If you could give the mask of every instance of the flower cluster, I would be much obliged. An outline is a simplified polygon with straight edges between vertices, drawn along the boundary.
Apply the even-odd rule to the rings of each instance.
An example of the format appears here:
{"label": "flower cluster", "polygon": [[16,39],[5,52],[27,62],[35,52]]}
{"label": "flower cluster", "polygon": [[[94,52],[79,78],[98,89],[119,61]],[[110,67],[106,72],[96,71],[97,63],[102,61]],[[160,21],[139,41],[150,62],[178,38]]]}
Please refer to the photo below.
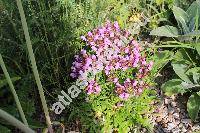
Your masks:
{"label": "flower cluster", "polygon": [[[132,95],[138,95],[142,93],[143,89],[149,85],[141,80],[146,76],[147,76],[153,65],[153,63],[151,60],[148,64],[145,57],[142,54],[142,47],[134,40],[129,32],[125,30],[121,30],[117,22],[112,23],[108,21],[103,27],[99,27],[98,29],[94,29],[92,32],[88,32],[87,36],[81,36],[81,39],[86,42],[86,48],[82,49],[80,55],[75,55],[75,62],[73,62],[71,77],[74,78],[78,78],[81,80],[86,81],[85,87],[88,94],[95,94],[100,93],[101,89],[97,82],[95,77],[98,73],[102,72],[107,76],[107,81],[111,82],[115,84],[115,90],[117,94],[118,94],[120,98],[126,99]],[[132,78],[126,78],[122,83],[120,77],[117,76],[116,72],[119,71],[124,72],[131,69],[134,70]]]}

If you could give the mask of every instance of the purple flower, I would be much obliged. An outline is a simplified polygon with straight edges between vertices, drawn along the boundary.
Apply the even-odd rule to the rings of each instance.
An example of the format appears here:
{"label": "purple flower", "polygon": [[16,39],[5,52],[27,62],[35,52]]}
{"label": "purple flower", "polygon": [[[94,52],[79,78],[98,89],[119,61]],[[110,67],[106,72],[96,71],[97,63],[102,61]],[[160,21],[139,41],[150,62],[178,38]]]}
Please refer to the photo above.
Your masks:
{"label": "purple flower", "polygon": [[120,67],[120,63],[118,61],[115,65],[115,69],[119,69]]}

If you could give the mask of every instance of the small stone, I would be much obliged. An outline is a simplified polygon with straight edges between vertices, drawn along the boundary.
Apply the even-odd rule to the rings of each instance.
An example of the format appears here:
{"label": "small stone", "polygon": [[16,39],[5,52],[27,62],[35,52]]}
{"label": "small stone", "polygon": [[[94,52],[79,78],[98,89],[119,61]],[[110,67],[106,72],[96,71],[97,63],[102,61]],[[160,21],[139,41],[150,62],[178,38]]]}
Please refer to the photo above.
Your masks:
{"label": "small stone", "polygon": [[168,117],[166,117],[162,119],[163,121],[161,122],[165,123],[168,123],[169,122]]}
{"label": "small stone", "polygon": [[173,129],[172,132],[175,133],[180,133],[182,131],[177,127]]}
{"label": "small stone", "polygon": [[177,126],[173,123],[168,123],[168,125],[167,129],[171,131],[172,129],[176,127]]}
{"label": "small stone", "polygon": [[158,122],[158,123],[162,121],[162,117],[158,117],[157,119],[156,117],[156,122]]}
{"label": "small stone", "polygon": [[184,133],[187,132],[186,128],[184,126],[181,131]]}
{"label": "small stone", "polygon": [[162,127],[166,128],[167,127],[167,123],[163,123],[162,126]]}
{"label": "small stone", "polygon": [[172,107],[176,107],[177,105],[177,103],[175,102],[171,102]]}
{"label": "small stone", "polygon": [[191,119],[182,119],[181,122],[185,124],[187,124],[191,123]]}
{"label": "small stone", "polygon": [[180,108],[177,108],[176,111],[178,114],[180,112]]}
{"label": "small stone", "polygon": [[145,133],[148,131],[146,130],[148,129],[144,128],[141,130]]}
{"label": "small stone", "polygon": [[185,109],[181,109],[180,111],[181,113],[185,113]]}
{"label": "small stone", "polygon": [[174,113],[173,115],[175,119],[179,119],[179,113]]}
{"label": "small stone", "polygon": [[182,128],[184,126],[181,122],[179,125],[179,128]]}
{"label": "small stone", "polygon": [[192,131],[199,130],[200,130],[200,125],[196,124],[192,127]]}
{"label": "small stone", "polygon": [[167,119],[168,119],[169,122],[172,122],[173,120],[173,118],[171,114],[169,114]]}
{"label": "small stone", "polygon": [[181,123],[179,122],[181,121],[177,120],[172,121],[177,124],[175,125],[179,125]]}
{"label": "small stone", "polygon": [[167,128],[163,128],[164,133],[169,133],[169,130]]}
{"label": "small stone", "polygon": [[169,114],[173,114],[175,110],[174,111],[174,107],[173,109],[169,104],[168,108],[168,112]]}
{"label": "small stone", "polygon": [[173,98],[171,99],[174,100],[176,99],[175,95],[173,95],[169,98]]}
{"label": "small stone", "polygon": [[165,98],[167,99],[164,99],[164,103],[167,104],[169,104],[169,99]]}

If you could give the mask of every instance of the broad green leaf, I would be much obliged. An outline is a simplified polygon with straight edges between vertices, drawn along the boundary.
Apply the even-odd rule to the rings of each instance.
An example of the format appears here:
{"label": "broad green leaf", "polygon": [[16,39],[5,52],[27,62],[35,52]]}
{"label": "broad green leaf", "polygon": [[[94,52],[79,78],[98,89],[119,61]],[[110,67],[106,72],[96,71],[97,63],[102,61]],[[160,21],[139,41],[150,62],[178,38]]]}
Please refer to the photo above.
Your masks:
{"label": "broad green leaf", "polygon": [[172,95],[181,93],[182,94],[188,91],[186,87],[185,89],[184,86],[182,84],[183,81],[180,79],[173,79],[171,80],[170,80],[163,84],[161,88],[165,93],[165,95],[170,96]]}
{"label": "broad green leaf", "polygon": [[191,119],[194,121],[195,121],[198,115],[200,107],[200,96],[195,93],[192,93],[194,94],[190,96],[188,101],[187,104],[187,110]]}
{"label": "broad green leaf", "polygon": [[185,74],[188,69],[189,69],[189,65],[184,62],[186,61],[173,61],[172,63],[173,69],[175,72],[179,77],[180,78],[184,81],[188,83],[192,83],[186,74]]}
{"label": "broad green leaf", "polygon": [[152,71],[153,73],[157,73],[159,69],[161,69],[172,59],[173,55],[173,53],[171,51],[165,50],[166,51],[156,52],[154,58],[153,57],[154,62],[154,66]]}
{"label": "broad green leaf", "polygon": [[200,57],[200,43],[197,43],[194,45]]}
{"label": "broad green leaf", "polygon": [[183,35],[184,36],[188,36],[192,37],[196,36],[200,36],[200,30],[196,30],[198,31],[193,31]]}
{"label": "broad green leaf", "polygon": [[[196,17],[198,15],[199,16],[200,11],[200,0],[197,0],[193,2],[190,6],[187,11],[186,11],[189,17],[189,21],[190,21]],[[199,27],[200,25],[200,17],[199,17],[198,16]]]}
{"label": "broad green leaf", "polygon": [[[6,84],[7,86],[7,80],[5,79],[1,80],[0,81],[0,88],[5,86]],[[14,82],[21,79],[21,77],[15,77],[11,78],[12,82]]]}
{"label": "broad green leaf", "polygon": [[180,61],[184,60],[186,64],[190,64],[191,63],[189,58],[185,50],[184,49],[180,49],[175,53],[174,60]]}
{"label": "broad green leaf", "polygon": [[189,21],[189,17],[187,13],[182,9],[178,7],[174,6],[173,9],[173,13],[178,23],[181,24],[181,25],[183,29],[184,33],[188,33],[189,32],[189,28],[188,28],[187,24]]}
{"label": "broad green leaf", "polygon": [[151,31],[150,34],[151,35],[159,36],[170,37],[178,37],[178,29],[175,27],[167,25],[160,27],[158,27],[158,28]]}
{"label": "broad green leaf", "polygon": [[170,45],[166,45],[154,46],[157,48],[183,48],[194,49],[192,46],[188,45],[181,45],[177,44],[179,45],[172,44],[168,44]]}
{"label": "broad green leaf", "polygon": [[197,84],[199,83],[200,85],[200,67],[196,67],[189,69],[186,73],[188,76],[192,76],[193,78],[194,83]]}
{"label": "broad green leaf", "polygon": [[183,87],[188,89],[197,87],[197,85],[192,83],[182,82],[181,84]]}
{"label": "broad green leaf", "polygon": [[200,97],[200,91],[196,93],[199,95]]}

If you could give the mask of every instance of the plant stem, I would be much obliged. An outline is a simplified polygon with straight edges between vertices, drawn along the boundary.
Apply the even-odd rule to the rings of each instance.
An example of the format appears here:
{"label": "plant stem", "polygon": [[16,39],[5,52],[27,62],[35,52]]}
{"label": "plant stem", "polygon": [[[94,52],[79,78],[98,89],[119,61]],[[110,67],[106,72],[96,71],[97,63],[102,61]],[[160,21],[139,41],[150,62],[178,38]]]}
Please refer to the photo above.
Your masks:
{"label": "plant stem", "polygon": [[6,112],[0,109],[0,117],[4,119],[14,126],[26,133],[35,133],[33,130],[28,127],[26,126],[28,125],[25,125],[14,117],[9,114]]}
{"label": "plant stem", "polygon": [[39,92],[40,97],[42,104],[45,115],[46,121],[47,124],[50,132],[53,132],[52,125],[51,127],[51,122],[48,109],[46,101],[44,94],[44,92],[41,82],[38,71],[36,63],[35,58],[32,47],[30,37],[28,30],[28,28],[24,12],[21,0],[16,0],[17,2],[18,9],[20,14],[22,25],[24,32],[25,37],[28,51],[30,60],[32,67],[33,72],[35,77],[36,82]]}
{"label": "plant stem", "polygon": [[18,109],[21,117],[24,124],[28,126],[28,122],[27,121],[24,113],[20,102],[17,94],[15,90],[12,82],[8,72],[6,68],[5,64],[1,55],[0,53],[0,65],[3,71],[5,76],[10,88],[13,95]]}

